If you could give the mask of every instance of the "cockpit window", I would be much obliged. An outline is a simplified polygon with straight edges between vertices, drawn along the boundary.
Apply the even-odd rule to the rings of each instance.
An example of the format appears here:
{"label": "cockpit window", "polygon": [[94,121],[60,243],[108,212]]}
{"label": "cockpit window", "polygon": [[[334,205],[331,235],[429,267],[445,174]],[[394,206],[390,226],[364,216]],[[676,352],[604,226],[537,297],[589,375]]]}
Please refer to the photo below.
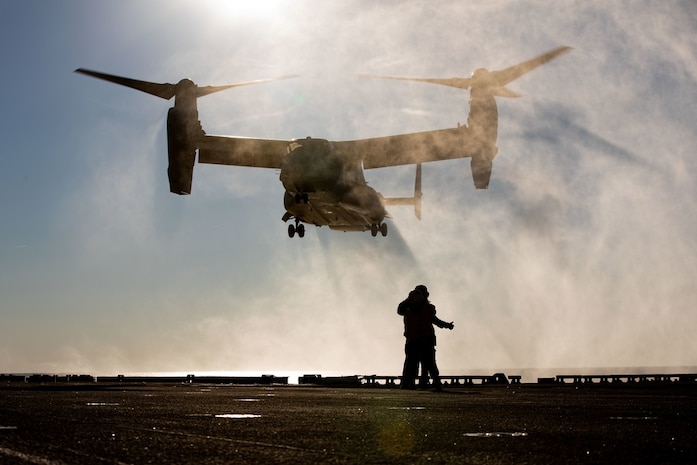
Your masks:
{"label": "cockpit window", "polygon": [[287,147],[287,153],[291,153],[292,152],[298,148],[302,146],[303,145],[296,140],[291,140],[293,141],[290,141]]}
{"label": "cockpit window", "polygon": [[291,153],[300,147],[304,147],[310,150],[314,151],[321,150],[326,151],[327,154],[333,152],[333,144],[329,140],[323,139],[315,139],[308,137],[304,139],[294,139],[290,141],[287,147],[287,153]]}

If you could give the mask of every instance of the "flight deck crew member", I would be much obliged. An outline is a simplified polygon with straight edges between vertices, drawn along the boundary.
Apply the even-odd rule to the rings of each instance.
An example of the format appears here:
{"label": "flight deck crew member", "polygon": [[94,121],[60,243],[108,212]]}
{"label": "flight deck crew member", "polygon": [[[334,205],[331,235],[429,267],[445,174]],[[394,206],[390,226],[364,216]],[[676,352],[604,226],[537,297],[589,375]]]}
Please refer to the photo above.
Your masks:
{"label": "flight deck crew member", "polygon": [[397,313],[403,316],[404,324],[404,335],[406,339],[405,348],[405,359],[400,387],[404,389],[414,389],[419,363],[426,376],[430,375],[433,380],[434,387],[438,391],[442,390],[439,374],[435,359],[435,351],[436,339],[433,325],[452,330],[454,326],[453,322],[447,323],[437,318],[435,306],[428,299],[429,294],[425,285],[419,285],[410,292],[408,297],[398,305]]}

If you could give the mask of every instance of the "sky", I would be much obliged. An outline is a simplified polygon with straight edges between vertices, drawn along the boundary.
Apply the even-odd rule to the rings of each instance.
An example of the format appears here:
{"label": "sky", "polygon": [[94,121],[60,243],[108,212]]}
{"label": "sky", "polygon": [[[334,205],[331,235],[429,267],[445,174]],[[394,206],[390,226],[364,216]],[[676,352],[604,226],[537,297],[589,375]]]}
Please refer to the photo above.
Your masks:
{"label": "sky", "polygon": [[[219,372],[400,374],[403,358],[403,326],[395,307],[416,284],[427,284],[440,319],[456,323],[454,331],[438,330],[437,360],[442,374],[597,367],[697,367],[697,130],[697,4],[692,1],[383,1],[259,0],[255,2],[125,0],[121,2],[0,0],[0,142],[0,373],[68,373]],[[79,66],[155,82],[177,82],[186,76],[200,85],[220,85],[298,73],[299,78],[228,90],[199,100],[200,120],[207,133],[280,139],[311,137],[346,140],[452,127],[467,121],[469,92],[419,83],[360,79],[357,73],[436,77],[469,76],[476,68],[503,69],[564,44],[575,49],[507,86],[524,97],[499,100],[498,153],[488,191],[475,191],[467,159],[423,165],[423,220],[409,207],[392,207],[387,238],[310,227],[304,239],[289,239],[283,221],[283,189],[275,170],[197,164],[190,197],[168,193],[165,117],[171,102],[74,73]],[[413,190],[413,166],[366,171],[369,184],[387,196],[409,196]]]}

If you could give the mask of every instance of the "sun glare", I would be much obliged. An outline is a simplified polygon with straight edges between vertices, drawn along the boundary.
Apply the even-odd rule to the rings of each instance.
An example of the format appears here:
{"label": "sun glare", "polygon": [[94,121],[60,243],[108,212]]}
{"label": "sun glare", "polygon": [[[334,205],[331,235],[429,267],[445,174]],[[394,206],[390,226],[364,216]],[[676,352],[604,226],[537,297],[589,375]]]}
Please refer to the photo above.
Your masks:
{"label": "sun glare", "polygon": [[240,1],[222,0],[208,0],[211,11],[220,17],[225,17],[239,19],[270,19],[275,17],[283,11],[284,7],[288,4],[288,0],[258,0],[250,1],[244,0]]}

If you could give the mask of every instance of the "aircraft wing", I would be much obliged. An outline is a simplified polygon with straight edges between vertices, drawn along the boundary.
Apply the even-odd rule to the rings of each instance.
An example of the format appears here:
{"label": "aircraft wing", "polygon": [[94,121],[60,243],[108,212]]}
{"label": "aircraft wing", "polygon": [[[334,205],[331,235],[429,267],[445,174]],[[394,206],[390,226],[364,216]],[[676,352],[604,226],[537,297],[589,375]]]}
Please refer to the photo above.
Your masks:
{"label": "aircraft wing", "polygon": [[278,140],[206,135],[201,138],[198,145],[199,151],[198,163],[216,164],[280,169],[287,150],[288,140]]}
{"label": "aircraft wing", "polygon": [[429,162],[461,158],[474,157],[478,155],[482,145],[467,127],[463,127],[414,133],[349,141],[333,141],[334,151],[341,156],[357,160],[362,160],[364,169],[369,169]]}

